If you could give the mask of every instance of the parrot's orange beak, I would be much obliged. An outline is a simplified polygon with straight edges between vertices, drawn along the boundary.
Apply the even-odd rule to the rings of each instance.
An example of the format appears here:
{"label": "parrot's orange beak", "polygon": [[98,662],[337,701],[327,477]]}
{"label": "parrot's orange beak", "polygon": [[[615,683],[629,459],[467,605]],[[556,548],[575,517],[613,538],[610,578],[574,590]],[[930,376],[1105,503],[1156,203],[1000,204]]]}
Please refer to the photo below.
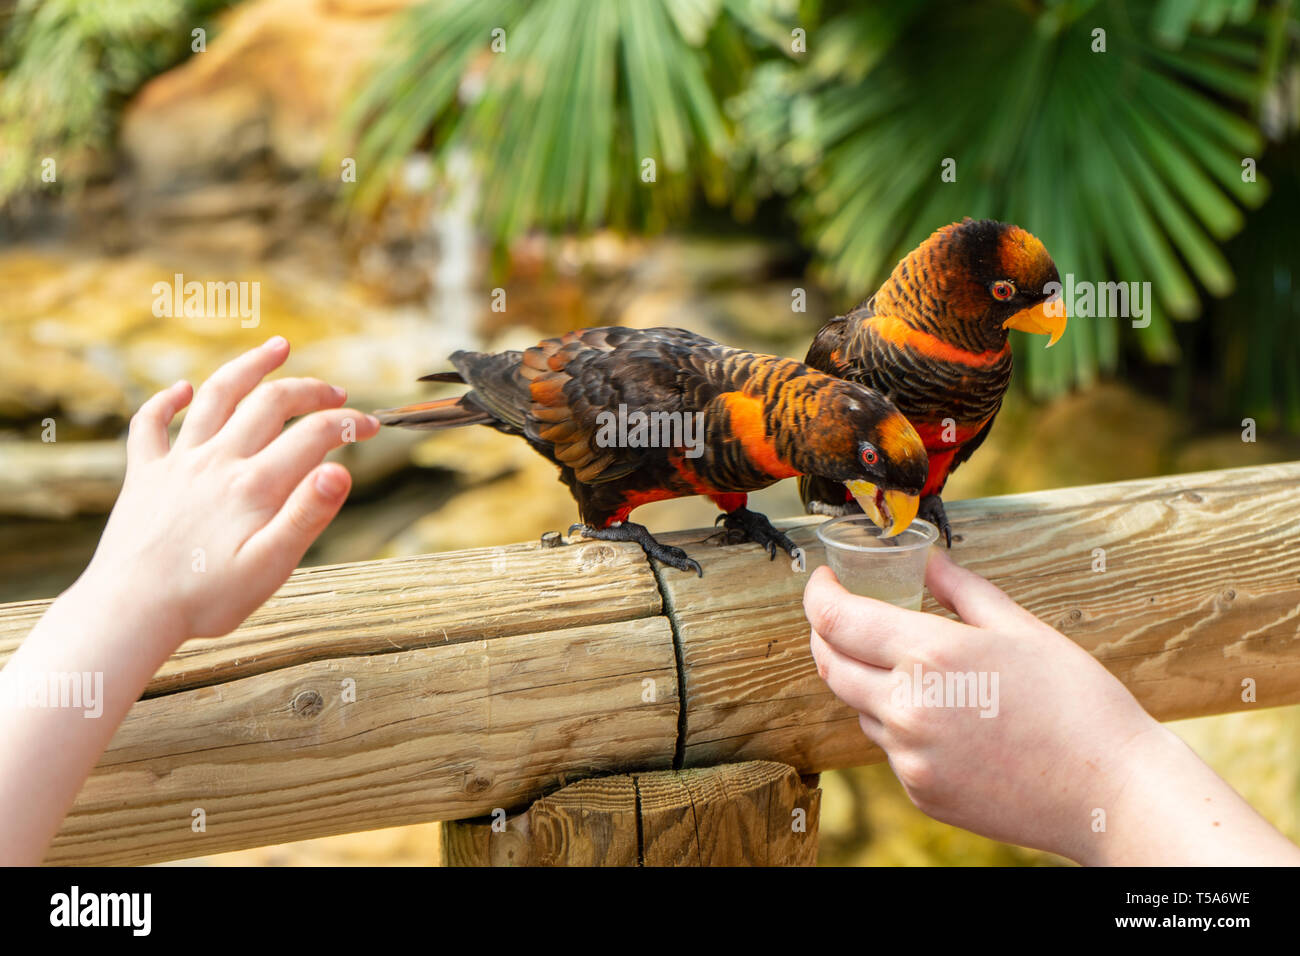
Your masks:
{"label": "parrot's orange beak", "polygon": [[867,516],[878,526],[883,529],[885,538],[896,536],[909,527],[917,515],[919,508],[919,496],[896,490],[884,491],[868,481],[852,480],[844,483]]}
{"label": "parrot's orange beak", "polygon": [[1063,299],[1059,293],[1046,300],[1014,314],[1003,323],[1003,327],[1015,329],[1035,334],[1050,335],[1047,347],[1054,345],[1061,337],[1066,327],[1067,318]]}

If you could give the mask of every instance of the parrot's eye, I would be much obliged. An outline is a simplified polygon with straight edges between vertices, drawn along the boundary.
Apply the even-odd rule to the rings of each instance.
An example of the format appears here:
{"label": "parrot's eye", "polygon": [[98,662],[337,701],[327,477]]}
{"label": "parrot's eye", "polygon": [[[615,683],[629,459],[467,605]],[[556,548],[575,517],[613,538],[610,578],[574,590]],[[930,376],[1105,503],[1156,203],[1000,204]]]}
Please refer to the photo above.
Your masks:
{"label": "parrot's eye", "polygon": [[875,465],[879,460],[879,456],[877,450],[870,444],[864,443],[861,453],[861,457],[863,462],[868,465]]}
{"label": "parrot's eye", "polygon": [[991,293],[997,300],[1007,300],[1016,294],[1016,289],[1014,284],[1007,280],[999,280],[994,282],[990,288]]}

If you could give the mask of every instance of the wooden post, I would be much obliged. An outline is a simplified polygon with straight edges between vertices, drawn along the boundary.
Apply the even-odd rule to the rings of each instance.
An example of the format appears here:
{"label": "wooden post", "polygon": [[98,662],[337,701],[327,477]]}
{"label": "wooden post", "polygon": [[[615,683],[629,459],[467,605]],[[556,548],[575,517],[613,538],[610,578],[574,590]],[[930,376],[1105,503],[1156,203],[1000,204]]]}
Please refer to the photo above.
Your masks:
{"label": "wooden post", "polygon": [[595,778],[578,782],[534,802],[525,812],[510,817],[443,824],[443,863],[452,866],[811,866],[816,864],[821,791],[814,778],[803,778],[790,766],[774,762],[755,761],[714,767]]}
{"label": "wooden post", "polygon": [[[86,864],[146,863],[385,826],[516,812],[580,778],[767,760],[808,774],[880,760],[849,709],[837,701],[816,675],[800,600],[808,571],[823,559],[813,534],[818,517],[781,522],[807,551],[803,571],[750,545],[719,546],[706,530],[665,537],[701,561],[704,578],[650,565],[636,546],[582,541],[554,549],[531,544],[301,570],[239,629],[225,638],[190,640],[169,660],[132,709],[82,791],[50,851],[48,862]],[[950,503],[956,560],[984,575],[1104,663],[1161,720],[1300,703],[1300,462]],[[0,662],[7,658],[49,604],[35,601],[0,606]]]}

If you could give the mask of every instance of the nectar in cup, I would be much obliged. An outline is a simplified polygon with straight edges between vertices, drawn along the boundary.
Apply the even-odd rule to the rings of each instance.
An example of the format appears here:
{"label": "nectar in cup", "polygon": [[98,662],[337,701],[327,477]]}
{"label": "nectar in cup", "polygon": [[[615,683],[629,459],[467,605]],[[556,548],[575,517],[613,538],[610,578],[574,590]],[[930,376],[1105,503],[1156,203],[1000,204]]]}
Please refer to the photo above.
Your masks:
{"label": "nectar in cup", "polygon": [[864,515],[853,515],[832,520],[820,526],[817,533],[826,550],[827,561],[843,586],[852,593],[876,599],[911,610],[921,610],[926,563],[930,548],[938,538],[938,530],[933,524],[918,519],[900,534],[891,538],[882,537],[882,530]]}

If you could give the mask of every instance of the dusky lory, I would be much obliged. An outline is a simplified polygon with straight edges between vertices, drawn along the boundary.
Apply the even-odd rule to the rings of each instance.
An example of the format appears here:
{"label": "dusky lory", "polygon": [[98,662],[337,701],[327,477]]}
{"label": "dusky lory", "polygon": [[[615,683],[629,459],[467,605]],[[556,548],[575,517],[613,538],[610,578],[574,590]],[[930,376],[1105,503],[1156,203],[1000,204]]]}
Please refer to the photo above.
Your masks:
{"label": "dusky lory", "polygon": [[[990,432],[1013,372],[1009,328],[1050,336],[1048,347],[1062,336],[1067,318],[1058,294],[1061,276],[1042,242],[1019,226],[969,218],[939,229],[898,263],[890,276],[869,299],[845,315],[831,320],[817,334],[805,358],[810,366],[879,391],[893,402],[920,434],[928,454],[929,467],[918,514],[938,526],[951,547],[951,527],[940,495],[950,474],[973,454]],[[846,495],[843,486],[810,474],[799,481],[801,496],[808,512],[837,515],[864,510],[874,518],[871,495]]]}
{"label": "dusky lory", "polygon": [[[627,520],[633,509],[648,502],[704,494],[721,508],[724,527],[775,554],[777,545],[793,554],[795,544],[762,515],[747,509],[747,494],[789,477],[813,474],[854,494],[870,494],[872,507],[896,533],[915,518],[928,468],[922,439],[899,411],[875,390],[813,370],[800,361],[733,349],[683,329],[606,327],[574,331],[521,351],[490,353],[458,350],[449,359],[457,371],[427,375],[421,381],[460,382],[472,387],[462,395],[375,413],[385,425],[432,429],[479,424],[522,437],[556,466],[578,505],[584,537],[638,543],[648,555],[683,571],[703,571],[683,550],[658,543],[645,527]],[[616,421],[631,422],[636,414],[677,427],[678,441],[654,441],[654,426],[636,439],[612,427]],[[687,427],[699,432],[693,442],[681,441]]]}

